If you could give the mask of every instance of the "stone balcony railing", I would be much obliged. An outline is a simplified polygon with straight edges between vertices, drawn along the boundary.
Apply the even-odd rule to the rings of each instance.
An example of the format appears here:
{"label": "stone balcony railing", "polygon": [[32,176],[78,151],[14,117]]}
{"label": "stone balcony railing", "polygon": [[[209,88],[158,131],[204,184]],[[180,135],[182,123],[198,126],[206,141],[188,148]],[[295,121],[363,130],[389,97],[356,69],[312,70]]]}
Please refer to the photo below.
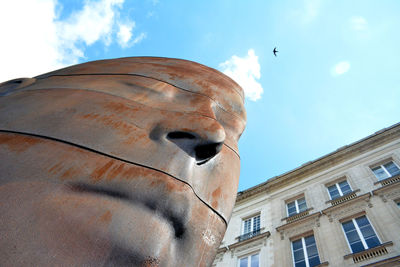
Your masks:
{"label": "stone balcony railing", "polygon": [[348,201],[357,197],[357,192],[361,190],[358,190],[360,189],[353,191],[345,195],[335,199],[327,201],[326,203],[330,203],[333,206],[335,206]]}
{"label": "stone balcony railing", "polygon": [[389,241],[389,242],[384,243],[376,247],[372,248],[359,252],[351,254],[345,255],[344,257],[345,259],[352,258],[354,263],[358,263],[362,261],[364,261],[377,257],[387,254],[388,254],[386,247],[389,246],[393,245],[393,242]]}
{"label": "stone balcony railing", "polygon": [[310,208],[304,211],[288,217],[287,217],[282,220],[286,220],[286,223],[290,223],[301,219],[307,216],[307,214],[308,216],[311,209],[312,211],[312,208]]}
{"label": "stone balcony railing", "polygon": [[383,186],[384,186],[398,182],[400,182],[400,174],[398,175],[396,175],[385,179],[377,182],[375,182],[375,184],[379,184],[379,183]]}
{"label": "stone balcony railing", "polygon": [[238,237],[238,241],[240,242],[254,237],[261,234],[261,229],[257,229],[257,230],[241,235]]}

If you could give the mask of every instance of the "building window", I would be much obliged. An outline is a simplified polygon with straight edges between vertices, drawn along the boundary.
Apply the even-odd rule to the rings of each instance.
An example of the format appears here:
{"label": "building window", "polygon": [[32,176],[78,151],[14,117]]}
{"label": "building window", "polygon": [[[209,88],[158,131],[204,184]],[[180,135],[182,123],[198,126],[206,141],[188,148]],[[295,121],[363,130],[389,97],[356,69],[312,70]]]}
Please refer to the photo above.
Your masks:
{"label": "building window", "polygon": [[340,197],[350,193],[352,192],[352,190],[350,186],[346,180],[341,182],[340,182],[327,187],[331,200],[333,200]]}
{"label": "building window", "polygon": [[292,250],[294,266],[297,267],[312,267],[320,264],[320,261],[317,248],[316,245],[315,239],[313,235],[310,236],[301,238],[292,242]]}
{"label": "building window", "polygon": [[382,180],[396,175],[400,174],[400,170],[398,166],[392,161],[391,161],[384,164],[377,166],[373,168],[372,169],[373,172],[378,179],[378,180]]}
{"label": "building window", "polygon": [[351,249],[352,253],[356,253],[367,249],[375,247],[381,244],[372,226],[368,220],[366,216],[362,216],[343,223],[342,224],[343,229],[345,233],[349,246]]}
{"label": "building window", "polygon": [[242,230],[242,234],[239,238],[239,241],[242,241],[250,238],[259,234],[260,234],[260,215],[258,215],[251,218],[244,220],[243,219]]}
{"label": "building window", "polygon": [[241,258],[240,257],[239,263],[239,267],[259,267],[259,254],[253,254],[255,255],[248,256]]}
{"label": "building window", "polygon": [[304,211],[308,209],[307,208],[306,202],[304,197],[300,198],[295,200],[295,201],[288,203],[287,204],[287,213],[289,217]]}

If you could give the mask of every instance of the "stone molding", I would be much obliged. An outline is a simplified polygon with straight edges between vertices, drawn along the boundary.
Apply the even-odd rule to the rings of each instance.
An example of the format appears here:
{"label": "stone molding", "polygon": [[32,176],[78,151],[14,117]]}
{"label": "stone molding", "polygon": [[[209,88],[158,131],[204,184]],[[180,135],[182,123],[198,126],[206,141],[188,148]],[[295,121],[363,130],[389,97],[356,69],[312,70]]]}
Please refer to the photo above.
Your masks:
{"label": "stone molding", "polygon": [[367,260],[384,255],[388,254],[386,247],[394,245],[393,244],[393,242],[389,241],[373,248],[371,248],[360,252],[344,255],[344,259],[352,258],[354,263],[358,263],[362,261]]}
{"label": "stone molding", "polygon": [[378,196],[382,199],[383,202],[387,202],[388,199],[394,200],[400,198],[400,181],[396,181],[398,182],[388,184],[381,187],[372,191],[372,194]]}
{"label": "stone molding", "polygon": [[320,224],[319,220],[321,216],[321,212],[316,212],[307,216],[295,221],[288,223],[282,225],[276,228],[277,232],[279,232],[282,240],[284,239],[285,235],[289,237],[296,236],[305,232],[307,232],[315,228],[320,226]]}
{"label": "stone molding", "polygon": [[335,199],[326,201],[325,203],[328,204],[328,203],[334,206],[341,204],[357,197],[357,193],[360,192],[360,189],[357,189],[347,194]]}
{"label": "stone molding", "polygon": [[364,211],[367,206],[370,208],[373,206],[371,202],[370,203],[371,193],[367,193],[363,194],[347,201],[334,206],[329,207],[321,211],[321,213],[328,216],[329,222],[332,222],[334,218],[335,219],[339,220],[345,217],[350,216],[353,214],[358,213]]}
{"label": "stone molding", "polygon": [[356,142],[338,149],[331,153],[317,159],[304,164],[296,169],[270,179],[265,182],[241,192],[237,194],[236,204],[250,197],[263,192],[269,192],[281,188],[319,172],[362,154],[388,143],[396,139],[400,139],[400,122],[390,127],[386,128]]}
{"label": "stone molding", "polygon": [[396,266],[400,266],[400,255],[393,257],[381,260],[381,261],[376,262],[361,266],[362,267],[385,267]]}

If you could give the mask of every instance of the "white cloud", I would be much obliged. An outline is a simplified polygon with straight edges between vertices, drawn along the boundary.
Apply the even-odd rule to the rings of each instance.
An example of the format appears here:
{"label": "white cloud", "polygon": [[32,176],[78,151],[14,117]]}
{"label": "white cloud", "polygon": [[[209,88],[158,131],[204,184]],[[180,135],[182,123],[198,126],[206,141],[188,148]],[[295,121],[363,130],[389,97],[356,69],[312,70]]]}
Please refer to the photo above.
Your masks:
{"label": "white cloud", "polygon": [[367,29],[368,24],[365,18],[361,16],[354,16],[350,19],[350,23],[352,28],[353,29],[357,31],[363,31]]}
{"label": "white cloud", "polygon": [[12,1],[0,1],[0,34],[4,37],[0,43],[0,56],[1,60],[0,71],[0,82],[19,77],[30,77],[68,65],[77,63],[81,59],[85,57],[85,48],[97,42],[101,42],[108,47],[115,39],[121,47],[127,47],[139,42],[145,37],[145,33],[140,33],[135,38],[133,34],[134,22],[122,23],[121,12],[125,0],[91,0],[85,1],[81,9],[72,13],[66,18],[61,20],[57,11],[62,9],[61,5],[57,4],[57,0],[16,0]]}
{"label": "white cloud", "polygon": [[143,40],[143,39],[147,37],[147,34],[143,32],[137,36],[133,41],[132,44],[134,44],[138,43]]}
{"label": "white cloud", "polygon": [[338,63],[332,68],[331,73],[334,77],[335,76],[341,75],[347,72],[350,68],[350,63],[347,61],[343,61]]}
{"label": "white cloud", "polygon": [[121,24],[119,26],[119,30],[117,34],[118,42],[120,46],[124,48],[128,46],[129,42],[131,39],[133,34],[132,32],[135,26],[135,23],[133,22],[127,22],[129,23]]}
{"label": "white cloud", "polygon": [[260,71],[260,65],[257,57],[253,49],[249,49],[246,57],[239,57],[234,55],[228,60],[220,64],[219,66],[222,72],[237,82],[243,89],[246,97],[253,101],[260,99],[263,92],[263,89],[261,85],[257,80],[259,80],[261,76]]}

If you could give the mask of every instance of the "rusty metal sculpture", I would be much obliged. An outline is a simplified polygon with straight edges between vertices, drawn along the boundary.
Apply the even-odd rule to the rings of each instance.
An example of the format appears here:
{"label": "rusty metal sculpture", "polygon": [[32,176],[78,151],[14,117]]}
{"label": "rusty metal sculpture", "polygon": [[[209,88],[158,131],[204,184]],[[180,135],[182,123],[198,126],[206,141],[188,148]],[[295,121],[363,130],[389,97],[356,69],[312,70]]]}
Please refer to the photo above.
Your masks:
{"label": "rusty metal sculpture", "polygon": [[0,266],[210,266],[225,232],[235,200],[239,174],[239,159],[237,143],[245,125],[245,115],[242,90],[235,82],[216,70],[186,60],[149,57],[139,57],[97,61],[80,64],[31,78],[13,80],[0,84]]}

